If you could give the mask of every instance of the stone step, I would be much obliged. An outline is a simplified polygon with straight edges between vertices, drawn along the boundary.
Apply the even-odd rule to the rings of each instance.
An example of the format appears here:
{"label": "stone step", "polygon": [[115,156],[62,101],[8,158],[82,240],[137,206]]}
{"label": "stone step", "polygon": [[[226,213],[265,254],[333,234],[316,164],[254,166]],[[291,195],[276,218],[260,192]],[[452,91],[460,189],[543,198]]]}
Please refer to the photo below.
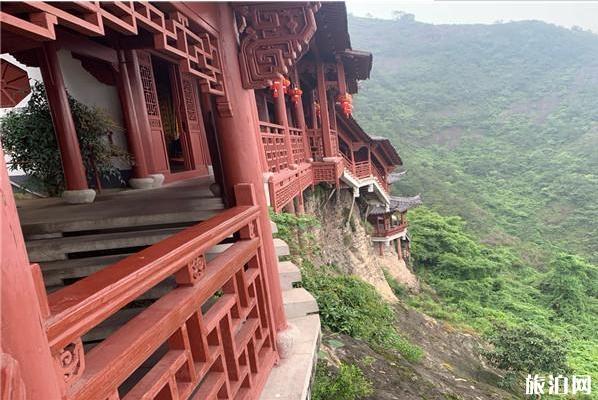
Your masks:
{"label": "stone step", "polygon": [[283,291],[288,290],[293,288],[293,283],[300,282],[301,280],[301,273],[298,267],[290,261],[279,261],[278,266],[281,287]]}
{"label": "stone step", "polygon": [[272,233],[274,234],[278,232],[277,224],[272,221],[270,221]]}
{"label": "stone step", "polygon": [[259,398],[261,400],[307,400],[309,397],[310,385],[317,361],[317,357],[321,334],[320,327],[320,320],[318,315],[310,315],[288,320],[289,324],[294,326],[295,334],[293,341],[293,346],[288,356],[280,360],[278,364],[273,368],[267,380],[263,390]]}
{"label": "stone step", "polygon": [[276,256],[279,257],[286,256],[290,255],[290,252],[289,247],[283,240],[278,238],[273,238],[276,251]]}
{"label": "stone step", "polygon": [[288,319],[296,318],[311,314],[317,313],[319,310],[316,300],[308,291],[303,288],[294,288],[289,290],[283,291],[283,302],[286,315]]}
{"label": "stone step", "polygon": [[54,238],[29,241],[26,244],[30,261],[35,262],[54,261],[67,259],[68,254],[84,252],[108,250],[121,249],[151,245],[160,241],[180,231],[185,228],[166,228],[164,229],[154,229],[141,231],[123,232]]}

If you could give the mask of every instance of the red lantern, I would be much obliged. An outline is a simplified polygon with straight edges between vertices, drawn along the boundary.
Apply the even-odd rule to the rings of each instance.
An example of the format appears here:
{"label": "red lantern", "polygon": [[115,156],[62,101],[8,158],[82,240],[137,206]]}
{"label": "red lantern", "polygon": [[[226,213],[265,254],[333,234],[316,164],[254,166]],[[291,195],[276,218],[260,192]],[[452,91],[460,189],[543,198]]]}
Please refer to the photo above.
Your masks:
{"label": "red lantern", "polygon": [[352,114],[353,107],[352,102],[352,97],[351,95],[347,93],[348,94],[340,95],[337,99],[338,103],[339,103],[342,110],[346,117],[350,117]]}
{"label": "red lantern", "polygon": [[303,92],[302,90],[297,87],[296,87],[289,89],[289,94],[291,97],[291,101],[295,104],[296,104],[301,100],[301,96]]}
{"label": "red lantern", "polygon": [[283,77],[282,79],[278,79],[274,80],[270,86],[270,91],[271,89],[273,98],[278,98],[278,95],[279,97],[281,91],[285,94],[287,94],[288,88],[291,84],[289,80]]}
{"label": "red lantern", "polygon": [[272,91],[272,97],[276,99],[279,95],[282,88],[282,84],[280,80],[276,79],[277,80],[274,80],[270,86],[270,90]]}
{"label": "red lantern", "polygon": [[282,82],[283,90],[284,94],[287,94],[290,86],[291,84],[290,80],[283,78]]}

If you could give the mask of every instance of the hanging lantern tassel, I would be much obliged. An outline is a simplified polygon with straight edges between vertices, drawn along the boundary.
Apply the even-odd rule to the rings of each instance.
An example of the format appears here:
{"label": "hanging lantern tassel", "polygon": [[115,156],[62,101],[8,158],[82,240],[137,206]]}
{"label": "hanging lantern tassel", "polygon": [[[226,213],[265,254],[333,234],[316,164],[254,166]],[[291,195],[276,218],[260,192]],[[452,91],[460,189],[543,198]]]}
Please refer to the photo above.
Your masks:
{"label": "hanging lantern tassel", "polygon": [[301,98],[303,91],[297,87],[296,87],[289,89],[289,95],[291,96],[291,100],[294,104],[298,104],[298,103],[301,99]]}
{"label": "hanging lantern tassel", "polygon": [[338,101],[342,110],[346,117],[350,117],[352,114],[353,107],[352,102],[352,97],[349,93],[342,95],[339,96]]}

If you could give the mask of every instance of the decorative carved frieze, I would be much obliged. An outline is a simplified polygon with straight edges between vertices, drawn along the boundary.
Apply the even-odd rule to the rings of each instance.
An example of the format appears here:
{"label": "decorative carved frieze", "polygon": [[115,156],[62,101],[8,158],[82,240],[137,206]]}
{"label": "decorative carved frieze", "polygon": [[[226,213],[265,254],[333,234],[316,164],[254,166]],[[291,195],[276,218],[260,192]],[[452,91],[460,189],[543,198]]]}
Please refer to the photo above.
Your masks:
{"label": "decorative carved frieze", "polygon": [[243,86],[247,89],[255,89],[269,87],[274,80],[289,72],[289,67],[293,66],[308,49],[309,42],[316,30],[315,14],[320,7],[320,3],[312,2],[295,2],[282,5],[278,3],[250,3],[236,6],[237,24],[240,36],[240,52],[239,56]]}

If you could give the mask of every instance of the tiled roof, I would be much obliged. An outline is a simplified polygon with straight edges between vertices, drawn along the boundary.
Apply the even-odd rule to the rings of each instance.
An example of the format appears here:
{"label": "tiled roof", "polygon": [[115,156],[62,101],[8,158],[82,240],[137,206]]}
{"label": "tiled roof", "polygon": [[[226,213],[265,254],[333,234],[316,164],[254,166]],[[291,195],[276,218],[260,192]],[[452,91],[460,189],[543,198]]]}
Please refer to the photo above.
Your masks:
{"label": "tiled roof", "polygon": [[370,215],[376,215],[383,214],[391,212],[404,212],[419,205],[423,204],[421,197],[421,195],[417,195],[412,197],[407,197],[391,196],[389,210],[387,211],[385,207],[381,206],[377,206],[370,210]]}

